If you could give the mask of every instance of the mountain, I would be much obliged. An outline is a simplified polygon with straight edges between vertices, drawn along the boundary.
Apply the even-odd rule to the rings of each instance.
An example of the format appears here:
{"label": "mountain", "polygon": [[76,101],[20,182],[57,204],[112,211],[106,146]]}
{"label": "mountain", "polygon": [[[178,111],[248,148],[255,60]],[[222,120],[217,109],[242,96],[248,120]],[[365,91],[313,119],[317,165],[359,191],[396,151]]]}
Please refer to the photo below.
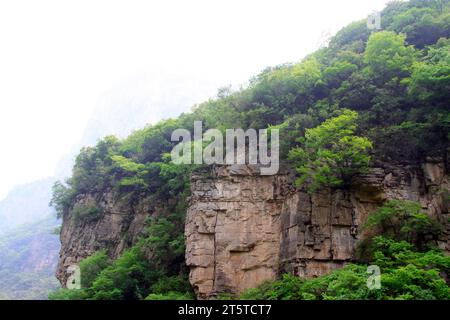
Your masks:
{"label": "mountain", "polygon": [[[382,30],[370,28],[365,20],[352,23],[337,33],[326,46],[297,62],[268,68],[252,79],[247,87],[234,91],[221,91],[218,97],[200,104],[190,112],[135,131],[124,140],[109,136],[79,153],[70,181],[55,190],[56,208],[63,221],[61,232],[61,254],[56,275],[63,285],[73,265],[80,265],[82,278],[80,290],[62,289],[51,295],[51,299],[184,299],[188,298],[321,299],[449,299],[450,232],[449,217],[450,122],[448,108],[450,97],[450,5],[448,1],[413,0],[408,2],[392,2],[380,13]],[[273,176],[261,175],[261,166],[240,164],[224,165],[218,151],[218,164],[175,164],[168,156],[177,144],[170,139],[175,129],[184,128],[192,135],[195,121],[201,121],[204,129],[267,129],[280,135],[280,171]],[[367,272],[376,265],[384,272],[375,291],[367,283]],[[270,146],[277,147],[275,134]]]}
{"label": "mountain", "polygon": [[51,188],[56,179],[52,178],[48,178],[15,187],[0,203],[0,235],[17,227],[28,223],[42,220],[55,215],[54,210],[48,207],[51,197]]}
{"label": "mountain", "polygon": [[29,300],[42,299],[47,299],[48,293],[60,286],[54,275],[57,263],[60,244],[58,236],[55,232],[59,224],[53,216],[49,218],[29,224],[23,225],[0,235],[0,299],[15,299],[20,300],[25,299]]}
{"label": "mountain", "polygon": [[[113,134],[123,138],[131,133],[134,129],[163,118],[177,115],[200,99],[207,97],[211,88],[207,85],[193,88],[190,80],[186,78],[173,76],[160,72],[154,75],[142,75],[129,79],[102,95],[78,143],[72,147],[72,151],[61,159],[57,166],[54,176],[15,187],[10,191],[6,198],[0,201],[0,236],[3,242],[0,252],[0,281],[3,285],[0,289],[2,294],[15,299],[22,299],[34,298],[45,299],[49,290],[55,287],[54,278],[55,269],[54,263],[58,258],[58,252],[60,244],[57,236],[45,233],[43,228],[57,223],[55,211],[48,205],[51,199],[53,183],[58,180],[64,181],[70,175],[76,156],[82,148],[95,145],[98,140],[104,136]],[[17,266],[27,253],[36,249],[43,255],[37,256],[33,255],[27,268]],[[37,267],[45,264],[49,269],[44,272]],[[10,240],[12,234],[17,234],[17,238]],[[178,94],[168,94],[176,90]],[[47,248],[49,254],[43,254]],[[13,254],[16,250],[19,257]],[[42,278],[42,282],[35,280]],[[207,88],[202,91],[198,88]]]}

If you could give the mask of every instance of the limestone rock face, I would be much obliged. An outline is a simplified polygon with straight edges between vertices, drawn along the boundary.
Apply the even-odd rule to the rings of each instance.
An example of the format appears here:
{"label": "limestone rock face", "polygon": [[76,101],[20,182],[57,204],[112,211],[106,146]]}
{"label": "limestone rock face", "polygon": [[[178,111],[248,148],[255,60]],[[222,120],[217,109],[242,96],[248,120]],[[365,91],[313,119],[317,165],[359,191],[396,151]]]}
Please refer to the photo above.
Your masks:
{"label": "limestone rock face", "polygon": [[115,196],[113,192],[105,192],[99,201],[93,199],[91,195],[80,196],[77,200],[77,204],[97,203],[101,210],[101,215],[92,217],[85,217],[81,219],[77,219],[72,212],[65,212],[60,237],[61,244],[60,255],[57,271],[57,278],[64,287],[70,274],[69,266],[77,265],[81,260],[100,250],[107,250],[108,255],[115,260],[124,250],[130,247],[137,242],[139,235],[143,229],[145,220],[154,210],[152,206],[144,199],[135,206],[131,207],[127,204],[122,202]]}
{"label": "limestone rock face", "polygon": [[319,276],[354,260],[357,241],[365,237],[360,228],[370,214],[387,199],[399,199],[419,201],[427,212],[441,221],[446,229],[439,245],[446,250],[450,250],[450,232],[448,224],[449,205],[445,198],[445,190],[449,190],[449,179],[442,161],[433,160],[426,163],[421,167],[393,166],[384,165],[358,177],[350,189],[325,189],[312,194],[292,188],[292,177],[285,172],[272,176],[260,176],[257,169],[246,166],[216,167],[210,172],[199,173],[192,176],[191,185],[192,194],[188,208],[185,231],[186,239],[186,262],[190,270],[190,280],[199,298],[212,298],[221,293],[240,293],[248,288],[254,287],[266,280],[272,280],[282,273],[290,272],[303,277]]}
{"label": "limestone rock face", "polygon": [[286,192],[282,189],[286,185],[286,176],[252,176],[252,170],[240,169],[233,166],[213,169],[212,178],[207,178],[203,175],[193,175],[192,180],[192,194],[188,211],[185,231],[186,237],[186,264],[191,267],[190,278],[200,297],[206,297],[216,292],[241,291],[265,280],[273,278],[277,275],[280,257],[281,223],[281,212]]}
{"label": "limestone rock face", "polygon": [[[214,167],[193,174],[191,178],[191,191],[186,218],[185,232],[186,244],[186,263],[190,270],[190,280],[199,298],[213,298],[220,293],[239,293],[264,281],[274,279],[282,273],[289,272],[305,277],[319,276],[354,260],[357,241],[365,237],[360,228],[369,215],[387,199],[402,199],[419,201],[428,214],[440,220],[444,226],[444,233],[438,244],[443,249],[450,250],[449,199],[449,187],[448,164],[439,159],[431,158],[421,166],[395,166],[384,164],[355,179],[352,187],[344,189],[326,189],[310,194],[292,187],[293,175],[282,169],[278,175],[260,176],[258,167],[245,165]],[[157,206],[144,198],[134,205],[123,202],[112,192],[106,192],[95,199],[90,195],[79,196],[76,203],[82,205],[93,203],[100,207],[101,214],[77,219],[73,211],[65,213],[61,232],[61,248],[57,276],[64,287],[70,273],[69,267],[100,250],[106,249],[110,257],[116,258],[126,249],[136,243],[143,228],[147,217],[164,212],[164,204]]]}

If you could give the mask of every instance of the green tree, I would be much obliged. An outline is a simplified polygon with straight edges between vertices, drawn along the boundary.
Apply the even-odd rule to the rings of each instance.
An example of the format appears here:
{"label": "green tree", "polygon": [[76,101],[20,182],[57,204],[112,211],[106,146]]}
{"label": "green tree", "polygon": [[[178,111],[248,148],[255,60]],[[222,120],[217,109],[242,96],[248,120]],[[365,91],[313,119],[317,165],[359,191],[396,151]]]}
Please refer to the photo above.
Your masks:
{"label": "green tree", "polygon": [[364,60],[368,67],[368,72],[378,84],[383,84],[394,78],[402,79],[410,75],[412,65],[415,60],[416,53],[413,47],[405,45],[405,36],[388,31],[383,31],[372,34],[368,40],[364,56]]}
{"label": "green tree", "polygon": [[49,205],[55,209],[58,219],[63,217],[64,213],[70,206],[72,201],[73,195],[71,188],[65,185],[58,180],[53,186],[52,191],[52,197]]}
{"label": "green tree", "polygon": [[48,295],[49,300],[85,300],[89,298],[88,294],[85,290],[81,289],[59,289],[59,290],[52,292]]}
{"label": "green tree", "polygon": [[295,183],[299,186],[307,182],[311,191],[323,186],[340,186],[355,174],[363,171],[368,168],[370,157],[367,151],[373,146],[367,138],[356,136],[355,133],[357,126],[356,122],[359,115],[354,111],[344,110],[341,115],[327,120],[320,125],[314,128],[306,130],[305,137],[298,140],[303,146],[292,149],[289,156],[293,162],[299,175]]}
{"label": "green tree", "polygon": [[136,246],[124,252],[113,264],[102,271],[94,280],[90,289],[92,299],[99,300],[135,300],[145,298],[148,293],[149,284],[156,282],[162,274],[151,266],[149,260],[141,246]]}
{"label": "green tree", "polygon": [[111,264],[110,259],[107,255],[105,250],[100,250],[102,251],[97,252],[89,257],[81,261],[79,265],[81,273],[81,286],[85,289],[90,288],[98,275]]}
{"label": "green tree", "polygon": [[417,62],[414,66],[409,88],[411,96],[434,105],[440,105],[448,107],[448,102],[450,98],[450,44],[447,44],[446,41],[441,41],[442,44],[430,49],[424,62]]}

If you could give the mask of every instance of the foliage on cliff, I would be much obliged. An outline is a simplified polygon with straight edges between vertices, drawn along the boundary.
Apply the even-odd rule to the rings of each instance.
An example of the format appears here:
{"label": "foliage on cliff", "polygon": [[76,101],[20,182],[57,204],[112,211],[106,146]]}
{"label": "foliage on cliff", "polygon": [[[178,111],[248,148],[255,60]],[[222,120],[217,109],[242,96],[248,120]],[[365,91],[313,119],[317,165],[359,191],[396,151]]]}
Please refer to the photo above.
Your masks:
{"label": "foliage on cliff", "polygon": [[182,236],[173,223],[166,219],[159,219],[151,224],[137,244],[125,252],[116,261],[111,261],[104,251],[100,251],[80,262],[81,289],[77,290],[62,289],[51,294],[49,298],[55,300],[77,300],[82,299],[105,300],[116,300],[157,299],[167,296],[171,298],[180,297],[185,298],[193,298],[193,293],[180,262],[176,262],[184,253],[184,242]]}
{"label": "foliage on cliff", "polygon": [[[350,264],[327,275],[312,279],[303,279],[286,273],[279,281],[267,282],[256,288],[247,291],[239,298],[246,299],[318,300],[353,299],[361,300],[370,299],[422,299],[426,300],[443,299],[450,299],[450,288],[444,279],[450,274],[450,256],[446,255],[435,246],[435,240],[440,231],[438,222],[434,221],[421,211],[419,203],[404,201],[389,201],[370,216],[365,228],[375,229],[370,238],[359,245],[360,257],[360,264]],[[380,268],[380,284],[379,288],[371,286],[372,280],[369,265]]]}
{"label": "foliage on cliff", "polygon": [[[161,259],[151,272],[162,272],[164,276],[183,276],[182,241],[185,203],[189,190],[189,176],[193,166],[172,165],[167,156],[176,143],[171,141],[171,133],[178,128],[185,128],[193,132],[194,120],[203,121],[203,128],[280,128],[282,160],[298,168],[300,181],[314,188],[326,185],[337,187],[374,161],[418,163],[428,156],[442,156],[448,146],[450,119],[448,108],[450,97],[450,39],[450,6],[448,1],[413,0],[408,2],[391,2],[381,13],[383,31],[369,30],[364,21],[355,22],[344,28],[333,37],[328,46],[304,58],[301,62],[268,68],[252,79],[249,86],[238,91],[220,90],[218,96],[195,107],[192,112],[138,130],[122,141],[114,137],[106,137],[95,146],[82,149],[76,160],[72,177],[64,184],[55,185],[52,203],[62,219],[88,218],[92,212],[96,212],[94,219],[101,218],[101,212],[76,207],[78,197],[87,194],[99,198],[104,192],[112,190],[132,206],[140,199],[147,198],[156,205],[164,204],[169,214],[149,222],[147,241],[142,241],[99,274],[92,286],[94,298],[145,298],[154,282],[145,274],[132,278],[141,271],[140,251],[151,252],[175,243],[180,247]],[[153,226],[163,223],[166,218],[175,226],[166,236],[160,236]],[[126,284],[139,288],[131,293],[114,282],[116,271]],[[342,127],[336,132],[329,128],[342,122]]]}
{"label": "foliage on cliff", "polygon": [[369,165],[370,158],[367,152],[373,146],[368,138],[353,135],[356,129],[357,112],[344,109],[342,115],[327,120],[317,127],[310,129],[306,129],[305,136],[297,140],[304,146],[291,149],[289,157],[293,162],[297,164],[296,170],[300,175],[296,182],[297,186],[301,186],[310,181],[308,189],[313,190],[323,185],[334,186],[341,186],[345,180],[349,179],[354,175],[367,169]]}

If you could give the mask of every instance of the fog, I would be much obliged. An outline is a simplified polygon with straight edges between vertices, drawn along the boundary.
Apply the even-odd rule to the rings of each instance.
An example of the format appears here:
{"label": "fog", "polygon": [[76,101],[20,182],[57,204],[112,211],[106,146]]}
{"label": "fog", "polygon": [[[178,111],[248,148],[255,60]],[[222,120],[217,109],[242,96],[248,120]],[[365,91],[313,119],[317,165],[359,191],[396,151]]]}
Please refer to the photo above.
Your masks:
{"label": "fog", "polygon": [[[327,34],[332,34],[351,21],[365,18],[371,11],[381,9],[388,0],[300,1],[296,0],[252,1],[233,0],[175,1],[27,1],[17,0],[0,2],[0,200],[15,185],[53,175],[59,161],[65,155],[72,152],[74,147],[89,143],[99,135],[111,133],[125,135],[130,127],[119,123],[127,123],[126,112],[143,114],[132,125],[140,126],[187,111],[195,104],[215,95],[217,88],[231,84],[240,86],[267,66],[297,61],[325,42]],[[97,126],[98,132],[86,134],[86,127]],[[108,123],[108,114],[121,117]]]}

